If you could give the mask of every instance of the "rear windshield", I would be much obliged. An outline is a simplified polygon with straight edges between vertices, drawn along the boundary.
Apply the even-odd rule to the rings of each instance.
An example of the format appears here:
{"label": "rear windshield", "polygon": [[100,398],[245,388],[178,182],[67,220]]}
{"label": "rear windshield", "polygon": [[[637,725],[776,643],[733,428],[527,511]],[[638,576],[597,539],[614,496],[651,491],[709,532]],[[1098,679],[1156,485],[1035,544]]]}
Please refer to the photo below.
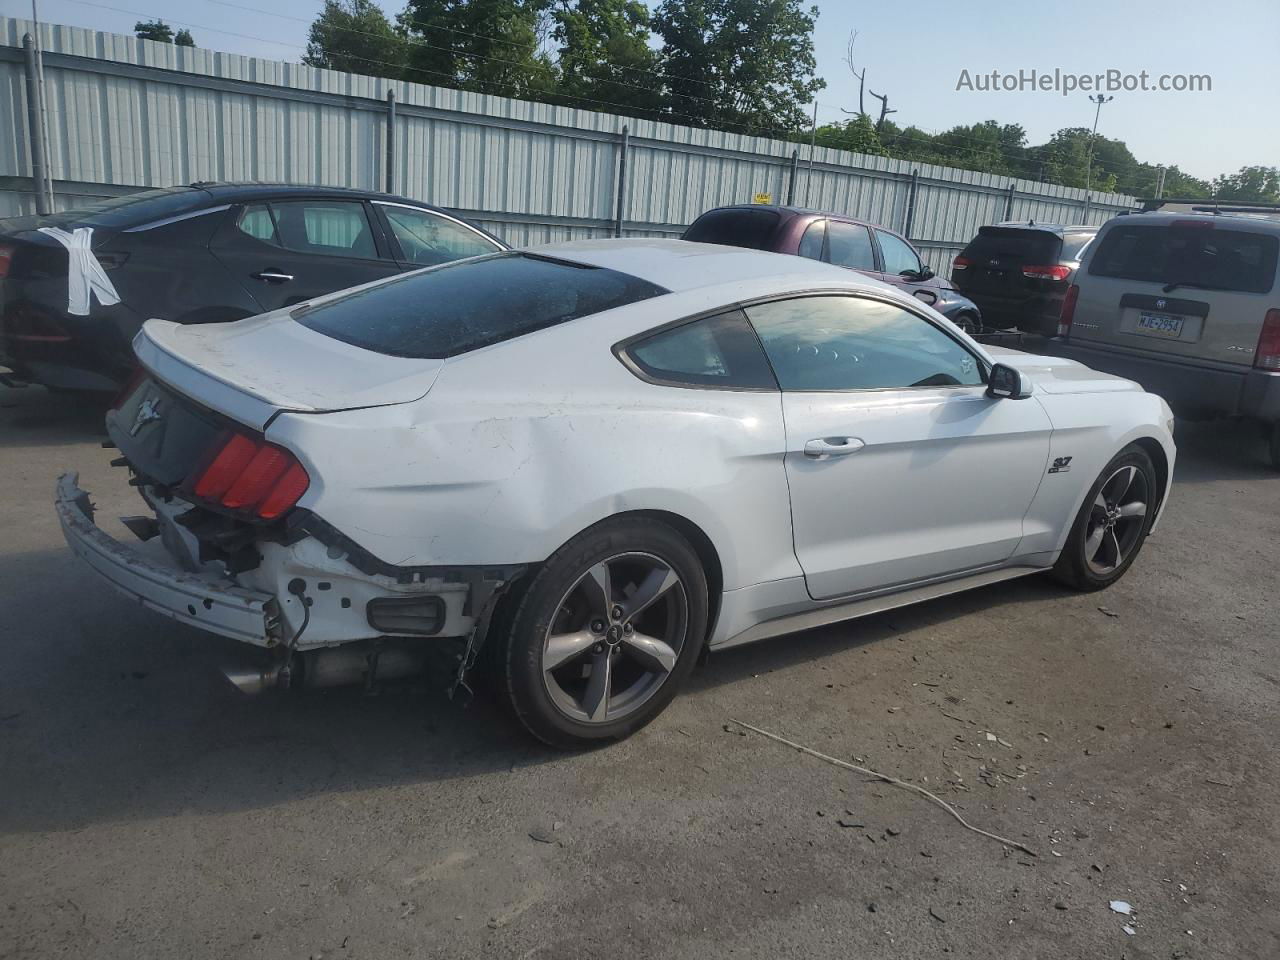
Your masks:
{"label": "rear windshield", "polygon": [[70,224],[110,229],[122,229],[162,219],[196,209],[211,202],[209,195],[202,190],[189,187],[176,187],[144,191],[104,200],[54,214],[52,218]]}
{"label": "rear windshield", "polygon": [[698,218],[682,235],[682,239],[689,241],[727,245],[767,251],[772,249],[772,241],[780,219],[777,211],[761,209],[725,209],[709,211]]}
{"label": "rear windshield", "polygon": [[1150,225],[1131,224],[1114,226],[1102,239],[1090,262],[1089,274],[1138,281],[1241,292],[1268,293],[1274,284],[1280,240],[1273,235],[1218,228],[1212,224],[1207,226]]}
{"label": "rear windshield", "polygon": [[1062,245],[1061,256],[1063,261],[1074,261],[1080,259],[1085,248],[1097,234],[1091,233],[1069,233],[1064,236]]}
{"label": "rear windshield", "polygon": [[541,329],[670,292],[654,284],[623,273],[525,253],[506,253],[452,263],[406,275],[314,307],[304,307],[294,312],[294,320],[309,328],[352,345],[384,354],[417,358],[446,358]]}
{"label": "rear windshield", "polygon": [[1058,234],[1042,230],[1010,228],[983,227],[961,255],[971,259],[997,260],[1024,265],[1045,265],[1057,263],[1062,250],[1062,240]]}

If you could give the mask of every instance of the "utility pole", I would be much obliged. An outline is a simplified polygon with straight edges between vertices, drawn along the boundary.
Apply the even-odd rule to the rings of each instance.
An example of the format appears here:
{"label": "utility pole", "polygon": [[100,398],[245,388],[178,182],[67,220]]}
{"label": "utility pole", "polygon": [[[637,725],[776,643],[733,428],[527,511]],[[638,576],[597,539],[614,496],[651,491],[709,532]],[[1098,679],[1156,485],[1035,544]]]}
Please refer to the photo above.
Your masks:
{"label": "utility pole", "polygon": [[1096,105],[1094,122],[1087,151],[1086,172],[1086,179],[1085,217],[1087,221],[1091,200],[1091,166],[1101,106],[1113,100],[1115,96],[1105,96],[1101,93],[1094,95],[1090,95],[1089,100]]}
{"label": "utility pole", "polygon": [[35,81],[37,128],[29,133],[34,138],[39,138],[41,145],[41,153],[44,159],[43,180],[38,186],[44,197],[44,203],[52,213],[53,201],[53,181],[51,167],[50,137],[48,131],[44,77],[40,37],[40,25],[37,0],[32,0],[32,32],[35,74]]}
{"label": "utility pole", "polygon": [[811,132],[811,138],[809,156],[809,168],[808,175],[806,179],[805,196],[805,203],[806,207],[809,205],[810,189],[813,176],[814,160],[814,156],[816,144],[816,133],[818,104],[815,99],[813,106],[813,114]]}
{"label": "utility pole", "polygon": [[1155,193],[1155,198],[1158,199],[1162,198],[1165,185],[1166,169],[1164,166],[1158,166],[1157,179]]}

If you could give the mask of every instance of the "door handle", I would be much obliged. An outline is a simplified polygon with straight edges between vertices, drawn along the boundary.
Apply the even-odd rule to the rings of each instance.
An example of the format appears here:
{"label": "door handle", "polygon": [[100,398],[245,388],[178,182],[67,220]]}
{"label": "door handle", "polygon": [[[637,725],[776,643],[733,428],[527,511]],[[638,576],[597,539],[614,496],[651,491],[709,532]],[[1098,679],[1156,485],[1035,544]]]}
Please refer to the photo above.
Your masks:
{"label": "door handle", "polygon": [[804,455],[809,458],[819,460],[848,455],[857,452],[865,447],[865,442],[859,438],[853,437],[827,437],[807,441],[804,446]]}
{"label": "door handle", "polygon": [[274,283],[280,283],[292,281],[294,277],[293,275],[284,273],[274,269],[268,269],[250,275],[252,278]]}

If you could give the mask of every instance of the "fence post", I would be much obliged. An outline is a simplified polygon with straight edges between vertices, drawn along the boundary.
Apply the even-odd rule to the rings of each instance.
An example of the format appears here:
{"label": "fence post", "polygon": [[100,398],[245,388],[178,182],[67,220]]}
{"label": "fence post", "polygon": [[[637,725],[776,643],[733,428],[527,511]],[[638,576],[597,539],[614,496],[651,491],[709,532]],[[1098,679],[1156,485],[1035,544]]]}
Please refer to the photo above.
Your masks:
{"label": "fence post", "polygon": [[30,33],[24,35],[23,45],[26,74],[27,107],[29,132],[28,141],[31,165],[31,176],[35,197],[37,214],[44,216],[52,212],[50,181],[48,176],[43,119],[43,110],[34,43]]}
{"label": "fence post", "polygon": [[1089,220],[1091,207],[1091,191],[1086,191],[1086,196],[1084,201],[1082,223],[1087,225]]}
{"label": "fence post", "polygon": [[790,169],[788,183],[786,204],[790,206],[794,205],[795,193],[799,162],[798,150],[792,150]]}
{"label": "fence post", "polygon": [[629,126],[623,125],[619,147],[618,174],[616,188],[616,210],[613,237],[622,237],[627,185],[627,161],[629,146]]}
{"label": "fence post", "polygon": [[1015,196],[1015,184],[1012,180],[1008,186],[1007,191],[1005,215],[1004,217],[1005,221],[1012,221],[1013,217],[1013,213]]}
{"label": "fence post", "polygon": [[912,171],[910,178],[908,198],[903,227],[903,236],[910,240],[914,217],[919,180],[919,169]]}
{"label": "fence post", "polygon": [[386,94],[387,107],[386,120],[385,186],[385,192],[389,194],[395,194],[395,138],[396,116],[396,100],[394,90],[389,89]]}

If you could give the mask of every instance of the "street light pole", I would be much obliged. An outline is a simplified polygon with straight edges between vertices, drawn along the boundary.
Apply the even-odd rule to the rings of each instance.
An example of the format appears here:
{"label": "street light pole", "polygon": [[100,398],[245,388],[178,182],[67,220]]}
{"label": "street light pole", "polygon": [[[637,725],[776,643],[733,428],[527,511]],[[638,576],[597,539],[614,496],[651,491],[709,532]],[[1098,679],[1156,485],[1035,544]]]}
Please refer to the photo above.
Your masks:
{"label": "street light pole", "polygon": [[1090,101],[1096,105],[1094,122],[1088,146],[1086,166],[1086,183],[1085,218],[1088,218],[1091,200],[1091,166],[1101,106],[1113,100],[1115,96],[1105,96],[1101,93],[1089,96]]}
{"label": "street light pole", "polygon": [[44,160],[43,178],[37,190],[44,195],[44,203],[52,212],[53,196],[53,181],[51,169],[51,141],[49,136],[40,32],[40,24],[37,0],[32,0],[32,36],[34,50],[37,110],[38,129],[30,131],[31,136],[40,138]]}

